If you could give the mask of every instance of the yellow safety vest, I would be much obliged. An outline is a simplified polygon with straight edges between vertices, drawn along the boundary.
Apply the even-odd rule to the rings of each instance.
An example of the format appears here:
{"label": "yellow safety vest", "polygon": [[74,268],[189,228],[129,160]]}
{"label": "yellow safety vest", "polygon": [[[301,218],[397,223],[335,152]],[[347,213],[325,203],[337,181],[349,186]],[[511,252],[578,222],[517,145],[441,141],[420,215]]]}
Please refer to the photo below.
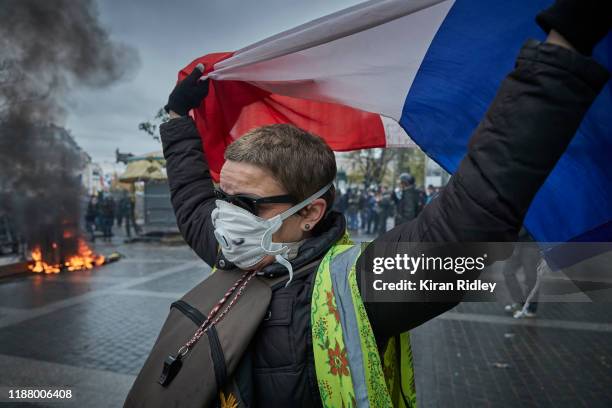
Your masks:
{"label": "yellow safety vest", "polygon": [[322,261],[317,271],[312,296],[311,319],[313,346],[316,374],[323,406],[332,408],[347,407],[405,407],[416,407],[416,394],[409,334],[406,332],[389,340],[383,349],[379,351],[356,281],[355,264],[360,254],[360,245],[343,245],[349,241],[345,238],[342,243],[331,248]]}

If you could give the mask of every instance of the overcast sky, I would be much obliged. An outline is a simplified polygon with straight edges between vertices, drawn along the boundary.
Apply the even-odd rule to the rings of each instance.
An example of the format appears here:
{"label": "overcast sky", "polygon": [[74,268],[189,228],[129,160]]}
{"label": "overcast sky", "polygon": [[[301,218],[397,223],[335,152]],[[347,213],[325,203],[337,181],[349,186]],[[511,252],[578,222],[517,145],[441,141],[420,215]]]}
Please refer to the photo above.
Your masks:
{"label": "overcast sky", "polygon": [[138,123],[152,118],[158,109],[164,105],[176,79],[178,70],[197,57],[213,52],[236,50],[264,38],[313,19],[361,2],[361,0],[241,0],[195,0],[181,1],[141,0],[97,0],[102,24],[108,29],[112,39],[131,45],[138,50],[141,62],[140,68],[132,77],[117,84],[106,90],[74,92],[69,103],[69,113],[66,126],[73,134],[78,143],[92,156],[93,160],[102,163],[106,169],[113,163],[115,149],[140,154],[162,149],[160,144],[147,134],[137,129]]}

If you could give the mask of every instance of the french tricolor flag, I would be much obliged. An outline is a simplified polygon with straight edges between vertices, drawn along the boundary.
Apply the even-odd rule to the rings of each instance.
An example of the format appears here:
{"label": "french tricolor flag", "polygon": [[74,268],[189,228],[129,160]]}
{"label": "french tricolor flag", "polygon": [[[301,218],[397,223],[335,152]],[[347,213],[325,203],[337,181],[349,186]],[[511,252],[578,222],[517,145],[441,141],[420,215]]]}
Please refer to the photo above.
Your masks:
{"label": "french tricolor flag", "polygon": [[[212,79],[209,95],[199,109],[193,112],[213,176],[218,177],[226,146],[252,128],[272,123],[290,123],[322,136],[335,151],[410,145],[412,139],[433,159],[452,174],[465,153],[470,135],[485,112],[501,81],[512,68],[521,45],[528,38],[544,39],[544,35],[534,22],[535,15],[553,2],[549,0],[382,0],[363,3],[278,34],[234,52],[210,54],[195,60],[179,73],[179,79],[190,73],[196,64],[205,63],[207,76]],[[612,87],[609,83],[590,110],[570,147],[538,194],[527,216],[526,226],[539,241],[612,241]],[[596,49],[595,59],[612,68],[612,42],[609,35]]]}

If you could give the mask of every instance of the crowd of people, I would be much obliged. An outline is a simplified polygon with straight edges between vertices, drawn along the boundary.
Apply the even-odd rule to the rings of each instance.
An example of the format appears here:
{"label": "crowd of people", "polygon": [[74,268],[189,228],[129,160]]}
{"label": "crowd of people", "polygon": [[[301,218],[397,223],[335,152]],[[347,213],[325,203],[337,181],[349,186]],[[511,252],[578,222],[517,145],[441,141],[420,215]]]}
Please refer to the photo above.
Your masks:
{"label": "crowd of people", "polygon": [[90,234],[90,241],[95,242],[97,230],[102,233],[102,237],[105,242],[111,242],[113,235],[113,226],[115,225],[120,228],[124,225],[127,237],[131,239],[132,229],[138,234],[138,227],[135,221],[135,205],[134,200],[127,191],[121,191],[117,200],[112,194],[108,193],[100,192],[96,195],[91,196],[88,203],[85,215],[85,223],[87,232]]}
{"label": "crowd of people", "polygon": [[383,184],[366,188],[360,188],[350,187],[344,192],[337,190],[334,208],[345,215],[348,229],[353,232],[360,232],[370,235],[378,235],[384,233],[395,225],[412,220],[417,216],[424,206],[431,202],[439,192],[440,188],[429,184],[424,191],[416,187],[414,177],[408,173],[402,173],[399,178],[399,187],[394,190]]}
{"label": "crowd of people", "polygon": [[[345,215],[347,222],[347,227],[351,232],[377,236],[401,223],[410,221],[416,217],[424,207],[430,203],[439,193],[441,188],[428,185],[426,189],[422,190],[416,187],[414,177],[408,173],[402,173],[399,179],[399,187],[394,190],[385,185],[375,186],[368,189],[362,188],[349,188],[344,192],[336,191],[335,209]],[[536,317],[539,291],[536,286],[538,266],[542,258],[535,245],[522,245],[518,244],[513,255],[504,263],[502,271],[505,283],[511,297],[512,302],[505,306],[504,310],[517,319]],[[519,241],[529,243],[534,241],[523,227],[519,236]],[[518,271],[523,271],[525,277],[523,285],[518,281],[517,276]]]}

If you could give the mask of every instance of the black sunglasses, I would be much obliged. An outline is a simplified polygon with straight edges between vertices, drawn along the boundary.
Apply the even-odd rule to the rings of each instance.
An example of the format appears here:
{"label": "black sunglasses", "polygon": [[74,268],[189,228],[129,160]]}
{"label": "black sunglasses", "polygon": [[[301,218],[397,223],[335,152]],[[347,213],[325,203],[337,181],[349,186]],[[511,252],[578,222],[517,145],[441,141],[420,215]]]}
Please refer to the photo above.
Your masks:
{"label": "black sunglasses", "polygon": [[215,195],[217,199],[230,203],[246,210],[257,216],[259,212],[259,207],[261,204],[284,203],[297,204],[298,202],[292,195],[283,195],[264,197],[259,197],[243,194],[229,195],[219,188],[215,188]]}

